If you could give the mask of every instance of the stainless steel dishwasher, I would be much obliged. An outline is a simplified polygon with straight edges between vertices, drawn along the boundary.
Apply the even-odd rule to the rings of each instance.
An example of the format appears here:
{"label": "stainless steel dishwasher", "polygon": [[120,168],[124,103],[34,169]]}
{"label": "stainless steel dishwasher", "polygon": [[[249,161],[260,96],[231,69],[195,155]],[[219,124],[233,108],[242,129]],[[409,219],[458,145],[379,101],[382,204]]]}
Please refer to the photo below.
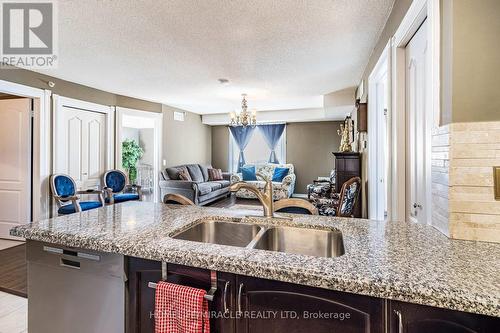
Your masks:
{"label": "stainless steel dishwasher", "polygon": [[28,278],[28,329],[30,333],[121,333],[125,331],[125,283],[124,260],[122,255],[78,249],[34,241],[27,241]]}

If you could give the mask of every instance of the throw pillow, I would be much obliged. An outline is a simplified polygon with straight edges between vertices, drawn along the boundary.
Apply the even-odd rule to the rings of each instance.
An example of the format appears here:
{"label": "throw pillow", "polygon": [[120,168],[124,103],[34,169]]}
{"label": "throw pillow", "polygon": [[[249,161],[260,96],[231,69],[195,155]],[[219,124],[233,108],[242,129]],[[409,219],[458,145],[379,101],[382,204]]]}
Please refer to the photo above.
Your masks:
{"label": "throw pillow", "polygon": [[243,181],[257,181],[256,174],[255,166],[245,166],[247,167],[242,167],[241,169]]}
{"label": "throw pillow", "polygon": [[223,170],[219,169],[209,168],[208,171],[208,175],[209,181],[214,181],[223,180],[222,171]]}
{"label": "throw pillow", "polygon": [[274,170],[274,171],[272,179],[273,182],[282,182],[284,177],[288,175],[289,169],[290,168],[286,168],[276,167]]}
{"label": "throw pillow", "polygon": [[188,181],[192,181],[192,179],[186,167],[184,166],[179,168],[178,167],[179,173],[179,179],[181,180]]}

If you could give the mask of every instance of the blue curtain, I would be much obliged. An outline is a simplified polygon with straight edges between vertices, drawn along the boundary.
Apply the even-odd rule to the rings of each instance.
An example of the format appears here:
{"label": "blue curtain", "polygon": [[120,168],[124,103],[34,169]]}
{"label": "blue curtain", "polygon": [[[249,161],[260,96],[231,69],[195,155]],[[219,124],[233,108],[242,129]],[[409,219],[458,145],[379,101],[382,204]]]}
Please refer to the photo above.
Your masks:
{"label": "blue curtain", "polygon": [[271,153],[269,159],[269,163],[276,163],[276,164],[280,163],[276,156],[275,149],[278,142],[282,135],[285,128],[285,124],[274,124],[270,125],[258,125],[258,127],[261,131],[268,145],[271,150]]}
{"label": "blue curtain", "polygon": [[241,168],[245,163],[244,150],[248,144],[255,128],[250,126],[246,127],[240,126],[235,127],[229,127],[230,131],[238,146],[240,150],[238,164],[238,168],[237,172],[240,172]]}

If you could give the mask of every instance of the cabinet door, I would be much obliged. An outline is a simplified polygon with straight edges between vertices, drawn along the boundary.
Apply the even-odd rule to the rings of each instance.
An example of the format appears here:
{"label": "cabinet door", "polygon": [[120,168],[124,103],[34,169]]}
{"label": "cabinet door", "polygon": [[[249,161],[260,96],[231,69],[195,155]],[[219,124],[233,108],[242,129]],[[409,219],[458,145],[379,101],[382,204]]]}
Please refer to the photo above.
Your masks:
{"label": "cabinet door", "polygon": [[344,293],[286,283],[248,277],[237,276],[236,304],[240,304],[241,310],[240,316],[237,320],[238,333],[282,332],[291,333],[307,332],[324,333],[353,333],[384,332],[384,300],[375,298]]}
{"label": "cabinet door", "polygon": [[497,318],[450,310],[395,301],[390,302],[388,317],[390,321],[390,333],[419,333],[423,332],[428,333],[475,333],[500,332],[500,318]]}
{"label": "cabinet door", "polygon": [[[161,262],[135,258],[128,258],[128,282],[127,313],[128,333],[154,333],[154,327],[155,290],[148,287],[148,283],[160,281],[162,277],[161,270]],[[233,274],[221,273],[217,273],[218,281],[217,290],[213,301],[208,302],[210,314],[211,314],[210,324],[211,332],[222,333],[230,333],[235,332],[235,323],[233,317],[230,312],[226,312],[225,309],[229,310],[234,309],[234,290],[235,278]],[[210,289],[210,271],[205,269],[196,268],[172,264],[168,264],[168,282],[208,290]]]}
{"label": "cabinet door", "polygon": [[155,290],[148,287],[148,282],[155,282],[161,280],[161,263],[156,261],[128,257],[127,260],[128,267],[127,296],[126,300],[127,304],[127,320],[127,333],[154,333],[154,316]]}

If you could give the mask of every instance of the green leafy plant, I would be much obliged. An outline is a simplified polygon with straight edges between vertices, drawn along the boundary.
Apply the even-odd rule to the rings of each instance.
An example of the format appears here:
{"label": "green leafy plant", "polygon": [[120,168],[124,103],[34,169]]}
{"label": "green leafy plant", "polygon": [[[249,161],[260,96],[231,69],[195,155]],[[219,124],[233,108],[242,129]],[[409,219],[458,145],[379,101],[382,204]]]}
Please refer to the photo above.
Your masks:
{"label": "green leafy plant", "polygon": [[122,166],[127,170],[130,182],[133,183],[135,182],[137,175],[137,171],[136,166],[139,159],[143,156],[144,152],[143,148],[139,146],[139,145],[135,140],[131,139],[127,139],[122,142]]}

